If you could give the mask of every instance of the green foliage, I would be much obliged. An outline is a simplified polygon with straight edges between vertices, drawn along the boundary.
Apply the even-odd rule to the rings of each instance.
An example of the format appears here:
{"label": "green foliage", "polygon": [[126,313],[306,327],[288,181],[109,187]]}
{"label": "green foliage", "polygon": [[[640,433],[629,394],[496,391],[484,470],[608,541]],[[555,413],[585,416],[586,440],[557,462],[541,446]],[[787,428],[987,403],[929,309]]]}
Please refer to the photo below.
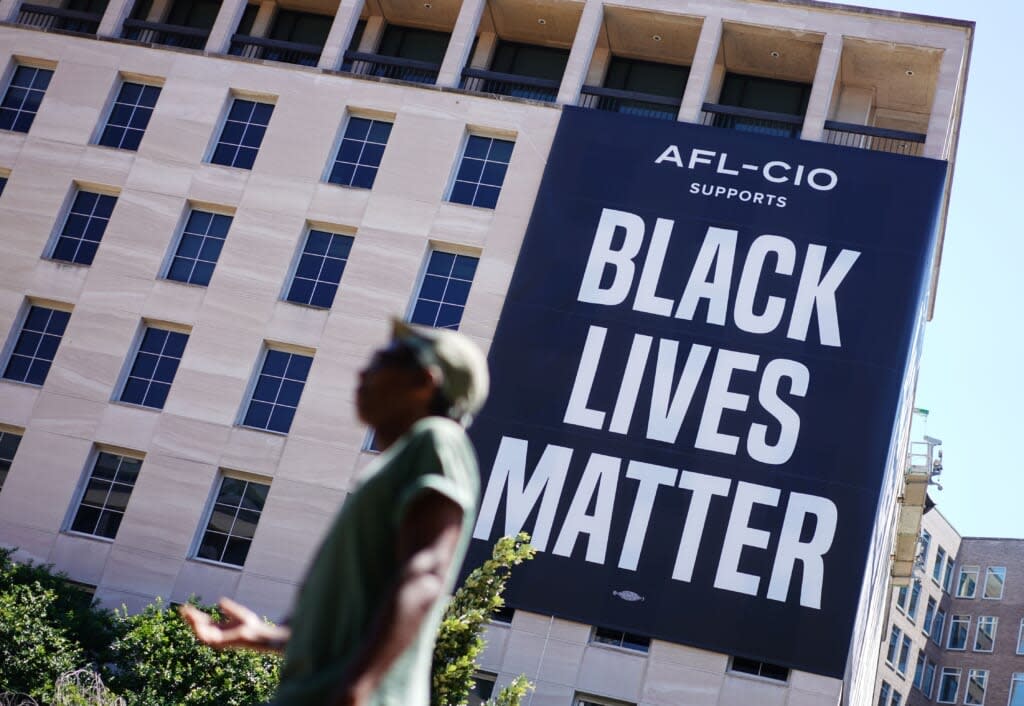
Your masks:
{"label": "green foliage", "polygon": [[28,584],[13,584],[0,593],[0,690],[25,693],[42,700],[47,700],[52,696],[55,676],[73,669],[83,660],[83,650],[69,638],[58,613],[58,597],[54,591],[35,582]]}
{"label": "green foliage", "polygon": [[[473,674],[476,669],[476,660],[486,644],[481,635],[484,626],[494,611],[504,605],[502,594],[512,568],[533,557],[536,551],[529,545],[529,535],[521,533],[514,538],[505,536],[494,545],[491,558],[470,573],[447,607],[438,635],[434,656],[431,703],[446,706],[461,706],[465,704],[474,685]],[[523,676],[499,694],[497,704],[504,706],[516,706],[531,686]]]}
{"label": "green foliage", "polygon": [[82,669],[62,675],[57,681],[51,706],[125,706],[125,701],[111,692],[104,684],[99,674],[87,669]]}
{"label": "green foliage", "polygon": [[520,675],[513,680],[510,684],[502,689],[497,696],[492,698],[485,702],[484,706],[519,706],[529,691],[534,688],[532,683],[528,681],[525,675]]}
{"label": "green foliage", "polygon": [[[123,625],[123,636],[116,640],[113,646],[116,670],[112,670],[109,681],[114,691],[124,696],[129,706],[247,706],[264,702],[271,697],[278,682],[279,657],[246,650],[216,651],[196,641],[190,629],[174,608],[165,608],[159,599],[137,615],[117,614]],[[219,618],[216,608],[202,608]]]}

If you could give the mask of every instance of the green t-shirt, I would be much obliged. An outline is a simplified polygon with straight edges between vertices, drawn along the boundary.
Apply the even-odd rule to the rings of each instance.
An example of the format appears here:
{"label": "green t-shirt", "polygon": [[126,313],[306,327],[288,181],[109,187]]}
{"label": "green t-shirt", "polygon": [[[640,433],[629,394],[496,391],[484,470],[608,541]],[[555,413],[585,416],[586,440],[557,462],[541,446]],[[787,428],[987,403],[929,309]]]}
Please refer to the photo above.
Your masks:
{"label": "green t-shirt", "polygon": [[[399,526],[411,499],[425,490],[436,491],[456,502],[463,510],[462,536],[446,580],[445,596],[451,592],[472,532],[479,489],[479,476],[475,454],[462,426],[441,416],[421,419],[361,474],[320,547],[298,596],[290,622],[292,634],[287,647],[280,686],[271,704],[277,706],[323,706],[338,687],[342,675],[368,639],[369,625],[391,592],[400,570],[396,555]],[[395,662],[371,701],[372,706],[428,706],[432,655],[436,636],[447,598],[439,599],[421,627],[416,639]]]}

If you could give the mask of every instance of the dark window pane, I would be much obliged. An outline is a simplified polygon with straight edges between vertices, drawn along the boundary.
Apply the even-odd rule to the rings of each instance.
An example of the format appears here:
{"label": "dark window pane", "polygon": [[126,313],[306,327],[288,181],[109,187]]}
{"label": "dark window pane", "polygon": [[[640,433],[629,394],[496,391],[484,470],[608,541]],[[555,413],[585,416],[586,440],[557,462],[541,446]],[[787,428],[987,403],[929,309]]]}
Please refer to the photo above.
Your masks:
{"label": "dark window pane", "polygon": [[143,404],[148,386],[148,381],[139,378],[129,377],[126,383],[121,396],[121,401],[133,404]]}
{"label": "dark window pane", "polygon": [[246,539],[240,539],[232,538],[228,540],[222,561],[225,563],[240,566],[244,565],[251,541]]}
{"label": "dark window pane", "polygon": [[294,408],[281,406],[275,406],[271,415],[270,420],[266,428],[270,430],[285,433],[289,431],[295,412]]}
{"label": "dark window pane", "polygon": [[199,549],[197,555],[201,558],[217,561],[221,560],[227,541],[227,535],[207,531],[204,535]]}
{"label": "dark window pane", "polygon": [[262,429],[266,429],[274,406],[268,403],[256,401],[252,401],[250,405],[243,423],[247,426]]}
{"label": "dark window pane", "polygon": [[295,354],[291,356],[287,370],[287,377],[291,379],[305,381],[311,366],[312,361],[312,357]]}

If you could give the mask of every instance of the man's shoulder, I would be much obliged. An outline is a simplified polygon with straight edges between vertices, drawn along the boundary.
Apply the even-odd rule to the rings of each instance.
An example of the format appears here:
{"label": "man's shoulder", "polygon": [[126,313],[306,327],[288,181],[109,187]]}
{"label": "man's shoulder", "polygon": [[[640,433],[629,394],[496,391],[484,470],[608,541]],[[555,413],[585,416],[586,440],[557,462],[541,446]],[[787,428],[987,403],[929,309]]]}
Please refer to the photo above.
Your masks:
{"label": "man's shoulder", "polygon": [[464,428],[458,423],[448,418],[437,416],[429,416],[417,421],[409,431],[410,441],[425,441],[443,445],[458,444],[469,444],[468,437]]}

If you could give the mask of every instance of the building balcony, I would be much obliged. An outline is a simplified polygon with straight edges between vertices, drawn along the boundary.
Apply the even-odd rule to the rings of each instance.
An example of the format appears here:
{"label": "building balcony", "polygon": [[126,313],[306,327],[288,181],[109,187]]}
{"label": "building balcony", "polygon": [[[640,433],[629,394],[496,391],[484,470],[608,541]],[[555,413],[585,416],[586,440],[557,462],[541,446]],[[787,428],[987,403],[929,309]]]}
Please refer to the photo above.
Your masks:
{"label": "building balcony", "polygon": [[440,64],[416,60],[370,53],[348,51],[344,56],[345,62],[344,69],[355,75],[374,76],[416,83],[431,85],[435,83],[440,69]]}
{"label": "building balcony", "polygon": [[703,103],[701,124],[709,126],[759,134],[793,138],[799,137],[803,123],[803,116],[717,104]]}
{"label": "building balcony", "polygon": [[259,59],[313,67],[317,65],[324,46],[320,45],[258,37],[243,34],[236,34],[232,36],[229,54],[254,59]]}
{"label": "building balcony", "polygon": [[16,22],[20,24],[44,30],[55,30],[92,35],[96,34],[102,17],[101,13],[77,11],[55,7],[25,3],[21,5]]}
{"label": "building balcony", "polygon": [[199,50],[203,50],[209,36],[209,29],[205,29],[132,19],[125,19],[123,26],[123,38],[144,43]]}
{"label": "building balcony", "polygon": [[509,74],[479,69],[468,68],[463,71],[461,87],[467,90],[480,93],[509,96],[547,102],[555,102],[561,83],[557,80],[536,78],[517,74]]}
{"label": "building balcony", "polygon": [[653,94],[593,86],[584,86],[581,91],[579,106],[587,108],[667,120],[677,120],[681,100]]}
{"label": "building balcony", "polygon": [[926,134],[890,129],[826,120],[824,127],[824,139],[826,143],[906,155],[919,156],[923,155]]}

